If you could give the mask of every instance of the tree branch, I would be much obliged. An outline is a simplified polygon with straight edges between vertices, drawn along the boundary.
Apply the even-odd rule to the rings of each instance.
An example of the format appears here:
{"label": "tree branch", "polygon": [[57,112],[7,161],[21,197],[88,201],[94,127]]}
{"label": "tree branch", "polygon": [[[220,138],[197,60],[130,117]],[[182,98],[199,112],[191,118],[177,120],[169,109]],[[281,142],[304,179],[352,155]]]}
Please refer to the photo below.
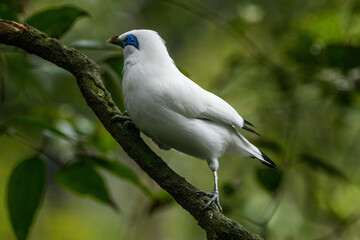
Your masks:
{"label": "tree branch", "polygon": [[197,195],[198,189],[189,183],[182,177],[176,173],[158,156],[145,144],[137,130],[133,128],[124,128],[121,123],[111,124],[110,121],[113,116],[121,113],[114,103],[109,93],[105,88],[100,77],[100,70],[97,64],[85,55],[74,49],[66,47],[56,39],[50,38],[45,34],[34,28],[27,25],[0,19],[0,43],[22,48],[29,53],[34,54],[65,69],[70,72],[76,77],[78,85],[88,105],[94,112],[107,130],[116,140],[130,157],[154,180],[165,190],[186,210],[197,220],[199,224],[206,232],[208,239],[216,240],[219,239],[261,239],[260,237],[244,229],[239,223],[228,218],[215,207],[204,211],[203,210],[205,203],[208,199]]}

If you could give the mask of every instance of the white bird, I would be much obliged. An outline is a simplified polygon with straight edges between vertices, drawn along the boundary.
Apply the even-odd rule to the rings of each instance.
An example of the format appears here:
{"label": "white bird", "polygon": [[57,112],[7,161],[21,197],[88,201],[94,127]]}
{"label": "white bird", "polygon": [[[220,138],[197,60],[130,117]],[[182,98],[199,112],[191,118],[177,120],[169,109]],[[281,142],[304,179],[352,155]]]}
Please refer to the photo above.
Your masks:
{"label": "white bird", "polygon": [[253,125],[241,117],[229,104],[219,97],[205,90],[181,73],[170,56],[165,45],[165,41],[154,30],[133,30],[112,38],[106,42],[121,46],[123,50],[124,62],[122,88],[125,105],[129,116],[138,129],[153,140],[161,149],[168,150],[172,148],[197,158],[206,160],[214,175],[214,193],[199,192],[211,198],[204,208],[208,208],[213,201],[221,211],[217,179],[217,173],[219,166],[219,158],[225,154],[241,157],[246,156],[259,159],[264,164],[275,169],[275,164],[262,152],[248,141],[236,128],[244,129],[257,134],[254,130],[248,127]]}

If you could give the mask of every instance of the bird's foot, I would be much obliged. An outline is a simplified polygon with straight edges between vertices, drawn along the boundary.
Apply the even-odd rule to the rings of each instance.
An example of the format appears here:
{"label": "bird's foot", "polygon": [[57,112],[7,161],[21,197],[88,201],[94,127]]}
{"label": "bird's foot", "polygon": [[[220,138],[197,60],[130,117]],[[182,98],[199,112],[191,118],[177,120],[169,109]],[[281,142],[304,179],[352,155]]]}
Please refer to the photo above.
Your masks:
{"label": "bird's foot", "polygon": [[204,210],[210,207],[211,203],[213,203],[213,201],[221,212],[223,211],[219,201],[219,192],[217,191],[212,192],[214,193],[210,193],[203,191],[202,192],[201,190],[197,192],[198,195],[210,197],[210,199],[206,204],[204,208]]}
{"label": "bird's foot", "polygon": [[113,123],[119,122],[126,128],[130,127],[135,128],[136,128],[136,126],[133,122],[130,117],[118,115],[115,115],[111,118],[110,123],[111,124],[115,124]]}

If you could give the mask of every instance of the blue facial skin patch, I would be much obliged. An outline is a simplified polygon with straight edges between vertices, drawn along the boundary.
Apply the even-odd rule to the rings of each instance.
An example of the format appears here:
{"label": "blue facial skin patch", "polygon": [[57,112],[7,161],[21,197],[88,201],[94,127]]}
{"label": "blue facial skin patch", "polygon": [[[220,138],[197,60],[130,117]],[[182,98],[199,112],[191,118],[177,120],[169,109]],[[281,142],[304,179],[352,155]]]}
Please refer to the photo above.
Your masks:
{"label": "blue facial skin patch", "polygon": [[139,44],[137,39],[135,35],[130,34],[128,35],[127,35],[125,40],[121,41],[120,40],[118,44],[123,48],[124,48],[128,45],[131,45],[137,48],[138,50],[139,48]]}

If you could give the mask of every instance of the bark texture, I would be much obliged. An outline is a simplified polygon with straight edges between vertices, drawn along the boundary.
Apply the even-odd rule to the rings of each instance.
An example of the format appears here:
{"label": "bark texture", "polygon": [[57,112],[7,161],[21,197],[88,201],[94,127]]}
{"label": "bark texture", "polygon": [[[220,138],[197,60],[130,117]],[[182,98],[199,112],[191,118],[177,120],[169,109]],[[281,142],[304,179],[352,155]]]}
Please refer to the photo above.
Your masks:
{"label": "bark texture", "polygon": [[25,24],[0,19],[0,43],[17,47],[22,49],[29,53],[34,54],[68,71],[74,75],[80,90],[89,107],[91,108],[107,130],[122,147],[127,154],[156,182],[174,198],[179,205],[180,205],[194,217],[198,223],[206,232],[208,239],[214,240],[249,239],[253,240],[262,238],[255,234],[249,232],[237,222],[228,218],[215,207],[203,211],[205,203],[208,199],[207,197],[201,197],[196,194],[198,190],[175,172],[158,156],[146,145],[140,136],[139,131],[133,128],[126,128],[120,123],[111,124],[110,121],[113,116],[121,113],[114,103],[109,93],[104,86],[100,76],[100,71],[99,66],[85,55],[75,49],[66,47],[58,40],[50,37],[36,29]]}

